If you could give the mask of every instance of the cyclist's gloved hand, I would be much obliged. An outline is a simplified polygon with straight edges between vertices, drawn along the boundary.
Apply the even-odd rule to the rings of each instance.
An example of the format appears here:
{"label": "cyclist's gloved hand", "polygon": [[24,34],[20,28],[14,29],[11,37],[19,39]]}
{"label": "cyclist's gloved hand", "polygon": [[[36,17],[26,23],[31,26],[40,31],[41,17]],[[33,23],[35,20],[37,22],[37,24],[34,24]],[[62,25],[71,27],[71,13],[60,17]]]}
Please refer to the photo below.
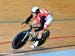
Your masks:
{"label": "cyclist's gloved hand", "polygon": [[22,27],[24,27],[29,23],[22,22]]}

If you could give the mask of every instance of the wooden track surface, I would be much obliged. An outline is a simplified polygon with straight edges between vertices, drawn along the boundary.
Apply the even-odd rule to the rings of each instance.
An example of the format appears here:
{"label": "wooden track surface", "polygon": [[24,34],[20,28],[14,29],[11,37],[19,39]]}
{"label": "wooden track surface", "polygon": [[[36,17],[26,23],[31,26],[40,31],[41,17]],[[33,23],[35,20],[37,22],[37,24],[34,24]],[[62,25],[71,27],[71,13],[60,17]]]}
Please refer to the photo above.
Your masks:
{"label": "wooden track surface", "polygon": [[[33,6],[37,6],[45,8],[48,8],[50,12],[52,12],[54,16],[54,20],[53,23],[49,29],[51,32],[51,34],[49,38],[45,44],[42,46],[46,48],[58,47],[62,46],[75,45],[75,5],[74,7],[75,3],[75,0],[57,0],[59,1],[53,0],[0,0],[0,53],[7,52],[12,52],[13,50],[11,46],[11,42],[15,35],[21,31],[25,29],[27,29],[28,25],[26,28],[22,28],[21,22],[25,20],[24,19],[30,14],[30,11]],[[31,44],[29,41],[28,44],[21,49],[24,50],[31,50],[30,46]],[[73,48],[72,46],[71,48]]]}
{"label": "wooden track surface", "polygon": [[[67,46],[67,45],[75,45],[74,41],[75,42],[75,30],[74,29],[75,29],[75,26],[74,25],[75,23],[74,23],[75,21],[72,21],[72,22],[71,21],[57,21],[53,23],[52,26],[49,28],[51,32],[51,34],[48,40],[44,45],[43,47],[52,48],[52,47]],[[21,23],[10,23],[9,25],[8,23],[2,23],[2,24],[0,24],[1,28],[0,28],[1,34],[0,34],[0,43],[2,43],[2,44],[0,44],[1,46],[0,46],[0,49],[1,51],[0,52],[11,52],[13,50],[11,46],[11,42],[16,34],[25,29],[21,27]],[[31,43],[30,43],[30,40],[28,44],[22,48],[23,50],[30,50],[31,48],[30,48]],[[2,42],[5,42],[5,43],[2,43]],[[28,27],[28,26],[27,26]],[[26,28],[25,28],[26,29]],[[6,43],[7,42],[7,43]]]}
{"label": "wooden track surface", "polygon": [[69,19],[67,20],[71,19],[74,19],[75,17],[75,5],[74,7],[75,3],[75,0],[57,0],[59,1],[53,0],[17,0],[19,1],[15,0],[0,0],[0,20],[2,21],[6,21],[4,20],[9,21],[11,21],[9,20],[13,21],[17,20],[15,21],[21,20],[21,21],[25,19],[30,13],[32,7],[34,6],[38,6],[42,8],[46,8],[51,12],[53,13],[55,20],[61,20],[66,19],[64,20]]}

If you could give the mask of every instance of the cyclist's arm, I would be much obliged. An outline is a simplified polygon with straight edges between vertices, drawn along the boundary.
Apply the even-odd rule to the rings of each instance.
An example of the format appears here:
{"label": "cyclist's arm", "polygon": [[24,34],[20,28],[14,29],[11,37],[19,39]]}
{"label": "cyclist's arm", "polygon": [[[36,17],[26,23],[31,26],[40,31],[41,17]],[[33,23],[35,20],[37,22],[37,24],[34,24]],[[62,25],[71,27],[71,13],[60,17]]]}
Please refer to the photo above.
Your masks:
{"label": "cyclist's arm", "polygon": [[28,23],[31,19],[33,16],[32,14],[23,22],[25,23],[29,24]]}
{"label": "cyclist's arm", "polygon": [[45,21],[45,16],[42,16],[40,22],[40,28],[39,26],[36,30],[35,28],[35,32],[42,30],[43,30]]}

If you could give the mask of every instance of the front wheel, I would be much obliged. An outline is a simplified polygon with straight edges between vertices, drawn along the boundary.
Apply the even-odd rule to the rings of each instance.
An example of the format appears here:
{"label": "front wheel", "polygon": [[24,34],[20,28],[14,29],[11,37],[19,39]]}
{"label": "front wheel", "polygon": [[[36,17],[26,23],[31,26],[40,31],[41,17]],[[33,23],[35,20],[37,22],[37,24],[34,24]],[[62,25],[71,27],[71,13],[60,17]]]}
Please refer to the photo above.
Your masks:
{"label": "front wheel", "polygon": [[21,32],[16,36],[12,42],[12,47],[13,49],[17,49],[21,48],[25,43],[26,45],[26,43],[28,40],[30,35],[29,34],[27,31],[23,31]]}

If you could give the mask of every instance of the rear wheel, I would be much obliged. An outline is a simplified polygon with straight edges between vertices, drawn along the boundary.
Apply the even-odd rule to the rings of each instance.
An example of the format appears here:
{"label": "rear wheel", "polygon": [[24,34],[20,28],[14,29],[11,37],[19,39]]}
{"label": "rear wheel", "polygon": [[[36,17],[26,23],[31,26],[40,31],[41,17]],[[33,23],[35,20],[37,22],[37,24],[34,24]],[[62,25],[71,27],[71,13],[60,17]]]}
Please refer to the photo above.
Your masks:
{"label": "rear wheel", "polygon": [[[26,44],[27,41],[28,41],[30,35],[29,35],[29,33],[27,33],[27,31],[23,31],[19,33],[14,39],[12,43],[12,48],[17,49],[21,48],[24,44]],[[25,38],[24,37],[25,37]],[[24,39],[24,40],[23,39]],[[23,40],[23,41],[22,41]]]}
{"label": "rear wheel", "polygon": [[40,46],[45,43],[46,39],[49,37],[50,33],[50,31],[49,30],[45,30],[47,31],[43,32],[41,40],[39,42],[38,46]]}

